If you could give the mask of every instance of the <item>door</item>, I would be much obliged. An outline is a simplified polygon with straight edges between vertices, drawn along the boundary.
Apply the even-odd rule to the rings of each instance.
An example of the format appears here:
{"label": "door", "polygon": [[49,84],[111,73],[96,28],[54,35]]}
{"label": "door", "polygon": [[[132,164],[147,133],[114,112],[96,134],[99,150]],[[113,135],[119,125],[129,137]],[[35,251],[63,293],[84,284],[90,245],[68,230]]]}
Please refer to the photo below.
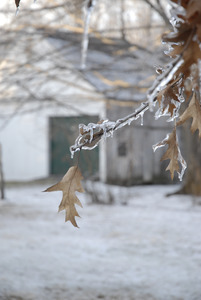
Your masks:
{"label": "door", "polygon": [[83,175],[88,178],[94,175],[98,176],[99,164],[99,146],[92,150],[83,150],[80,152],[76,152],[73,159],[71,159],[71,154],[69,148],[73,144],[79,133],[78,127],[80,123],[87,124],[91,122],[95,123],[99,120],[98,116],[81,116],[77,117],[51,117],[49,122],[50,130],[50,173],[56,175],[64,175],[68,169],[70,167],[77,164],[77,160],[79,155],[79,167]]}

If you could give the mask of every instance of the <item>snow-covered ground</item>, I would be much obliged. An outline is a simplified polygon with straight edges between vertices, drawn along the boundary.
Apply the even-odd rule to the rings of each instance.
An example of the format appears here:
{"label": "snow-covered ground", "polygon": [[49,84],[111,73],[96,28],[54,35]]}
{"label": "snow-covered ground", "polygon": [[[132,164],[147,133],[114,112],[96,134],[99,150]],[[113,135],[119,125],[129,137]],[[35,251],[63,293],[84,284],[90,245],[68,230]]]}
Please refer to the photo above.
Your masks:
{"label": "snow-covered ground", "polygon": [[128,194],[125,188],[121,194],[123,204],[127,199],[127,205],[100,205],[90,204],[86,195],[81,195],[81,200],[84,205],[84,209],[78,208],[82,218],[78,219],[79,229],[75,228],[69,223],[64,223],[64,212],[58,214],[57,210],[61,197],[61,192],[47,193],[41,193],[48,186],[36,185],[21,187],[11,187],[6,192],[7,200],[0,202],[0,300],[92,300],[96,299],[147,300],[201,300],[201,206],[193,204],[191,196],[179,196],[165,197],[165,194],[176,190],[177,186],[139,186],[130,188]]}

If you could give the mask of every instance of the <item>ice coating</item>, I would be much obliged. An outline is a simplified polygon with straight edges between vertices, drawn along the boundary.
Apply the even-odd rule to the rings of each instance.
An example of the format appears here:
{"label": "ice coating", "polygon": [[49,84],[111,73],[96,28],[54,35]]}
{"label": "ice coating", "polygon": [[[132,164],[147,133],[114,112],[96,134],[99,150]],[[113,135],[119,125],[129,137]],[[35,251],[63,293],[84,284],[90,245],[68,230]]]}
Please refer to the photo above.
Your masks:
{"label": "ice coating", "polygon": [[170,134],[168,133],[164,139],[160,142],[159,142],[152,146],[154,152],[159,148],[160,148],[166,145],[166,141],[168,140]]}
{"label": "ice coating", "polygon": [[183,64],[183,58],[182,60],[180,56],[178,56],[174,59],[168,64],[166,66],[164,69],[161,68],[162,73],[157,77],[152,86],[148,91],[147,97],[149,102],[149,105],[152,107],[154,103],[155,101],[156,103],[156,98],[159,91],[163,89],[169,81],[173,78],[174,74],[179,67]]}
{"label": "ice coating", "polygon": [[[187,164],[183,157],[182,157],[180,149],[178,145],[178,138],[176,133],[176,141],[178,153],[177,159],[179,162],[181,167],[181,171],[180,172],[176,172],[178,173],[178,177],[180,181],[182,181],[184,173],[187,167]],[[160,142],[152,146],[154,152],[158,149],[167,145],[167,143],[166,143],[169,138],[170,134],[169,132],[164,139]]]}
{"label": "ice coating", "polygon": [[183,157],[182,157],[179,147],[178,148],[178,161],[180,162],[181,166],[181,170],[182,171],[178,172],[178,177],[180,181],[182,181],[184,173],[187,167],[187,164]]}
{"label": "ice coating", "polygon": [[75,144],[70,147],[71,157],[73,158],[75,152],[76,152],[82,149],[87,150],[91,150],[95,148],[99,143],[102,138],[107,139],[105,138],[112,137],[114,132],[114,131],[118,129],[127,125],[130,125],[133,121],[139,119],[137,118],[141,117],[141,124],[143,121],[143,116],[145,111],[149,109],[149,105],[148,102],[143,102],[140,106],[140,107],[135,110],[134,113],[131,114],[114,122],[115,121],[104,120],[103,122],[99,123],[89,123],[88,125],[80,124],[79,127],[80,132],[76,140],[75,139]]}

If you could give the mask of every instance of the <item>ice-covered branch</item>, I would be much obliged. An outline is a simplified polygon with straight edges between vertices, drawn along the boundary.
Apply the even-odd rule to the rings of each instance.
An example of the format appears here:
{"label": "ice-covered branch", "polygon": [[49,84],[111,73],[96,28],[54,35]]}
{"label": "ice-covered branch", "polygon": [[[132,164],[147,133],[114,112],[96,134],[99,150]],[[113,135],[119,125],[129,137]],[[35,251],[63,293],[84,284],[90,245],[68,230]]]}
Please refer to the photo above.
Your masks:
{"label": "ice-covered branch", "polygon": [[101,121],[97,124],[93,123],[89,123],[88,125],[80,124],[79,127],[79,135],[75,141],[74,145],[70,147],[70,150],[73,158],[74,153],[77,151],[82,150],[80,149],[90,150],[94,149],[102,138],[106,138],[112,136],[114,131],[126,125],[130,125],[133,121],[139,119],[137,118],[141,117],[141,125],[143,122],[143,117],[144,113],[149,107],[149,102],[147,101],[148,102],[144,102],[131,114],[126,116],[126,117],[119,119],[116,121],[111,121],[107,120]]}
{"label": "ice-covered branch", "polygon": [[[189,47],[194,35],[195,35],[195,28],[194,28],[188,38],[187,41],[179,55],[175,55],[177,56],[171,60],[164,68],[159,68],[157,71],[159,74],[152,86],[149,90],[148,93],[148,97],[150,106],[151,108],[152,104],[157,96],[158,92],[166,86],[175,75],[179,69],[183,64],[185,62],[184,57],[183,59],[184,54],[188,48]],[[170,35],[174,36],[175,32],[169,33],[169,37]],[[182,74],[178,74],[179,76]]]}

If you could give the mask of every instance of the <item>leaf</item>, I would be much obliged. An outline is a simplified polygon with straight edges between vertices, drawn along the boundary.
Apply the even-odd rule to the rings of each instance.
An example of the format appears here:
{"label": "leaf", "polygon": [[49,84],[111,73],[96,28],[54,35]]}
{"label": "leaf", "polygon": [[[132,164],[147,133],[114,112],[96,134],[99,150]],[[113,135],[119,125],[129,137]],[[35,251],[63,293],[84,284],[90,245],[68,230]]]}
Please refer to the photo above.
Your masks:
{"label": "leaf", "polygon": [[201,1],[199,0],[190,0],[187,7],[186,12],[187,10],[186,17],[189,23],[196,23],[201,22]]}
{"label": "leaf", "polygon": [[169,170],[171,174],[171,179],[175,178],[174,177],[174,173],[175,171],[179,172],[178,154],[178,146],[176,140],[176,130],[174,129],[172,133],[169,136],[166,142],[165,142],[168,146],[168,148],[166,152],[164,154],[161,159],[161,161],[164,160],[170,159],[170,161],[166,169],[166,171]]}
{"label": "leaf", "polygon": [[192,118],[191,130],[193,134],[197,129],[199,132],[199,136],[201,139],[201,108],[198,100],[196,97],[196,93],[193,93],[193,95],[188,107],[180,117],[178,123],[177,121],[177,126],[181,125],[189,119]]}
{"label": "leaf", "polygon": [[[184,78],[185,79],[191,75],[191,66],[198,63],[201,58],[201,51],[200,47],[201,37],[201,0],[180,0],[179,5],[183,6],[185,13],[179,16],[179,10],[176,16],[180,18],[180,22],[175,26],[174,32],[169,33],[163,36],[163,41],[169,44],[171,50],[169,51],[168,55],[173,58],[180,56],[183,61],[177,69],[175,70],[174,75],[177,76],[182,73]],[[178,0],[173,0],[171,1],[178,4]]]}
{"label": "leaf", "polygon": [[176,80],[172,79],[166,86],[163,90],[159,91],[158,96],[157,94],[157,99],[163,111],[163,113],[168,106],[168,112],[173,116],[174,111],[176,108],[176,106],[173,101],[180,102],[179,97],[179,87],[182,81],[182,77],[178,77],[180,78],[176,78]]}
{"label": "leaf", "polygon": [[18,8],[20,3],[20,0],[15,0],[16,7]]}
{"label": "leaf", "polygon": [[[169,170],[171,175],[171,176],[172,181],[174,177],[174,173],[176,170],[181,181],[185,170],[187,166],[185,161],[182,156],[178,145],[176,131],[176,127],[175,127],[172,133],[168,134],[167,136],[164,140],[153,146],[154,151],[158,148],[168,145],[168,148],[164,154],[161,159],[161,161],[169,159],[170,161],[166,169],[166,171]],[[179,162],[181,165],[181,172],[180,169]]]}
{"label": "leaf", "polygon": [[80,168],[74,166],[69,169],[60,182],[46,189],[44,192],[58,191],[62,191],[63,195],[62,200],[59,206],[59,212],[63,210],[66,210],[66,214],[65,221],[70,221],[75,227],[79,227],[78,226],[76,222],[75,217],[80,217],[76,209],[75,204],[80,205],[78,206],[82,207],[82,205],[80,201],[77,197],[75,193],[77,191],[81,193],[85,191],[84,190],[81,184],[81,181],[83,178],[79,169]]}

